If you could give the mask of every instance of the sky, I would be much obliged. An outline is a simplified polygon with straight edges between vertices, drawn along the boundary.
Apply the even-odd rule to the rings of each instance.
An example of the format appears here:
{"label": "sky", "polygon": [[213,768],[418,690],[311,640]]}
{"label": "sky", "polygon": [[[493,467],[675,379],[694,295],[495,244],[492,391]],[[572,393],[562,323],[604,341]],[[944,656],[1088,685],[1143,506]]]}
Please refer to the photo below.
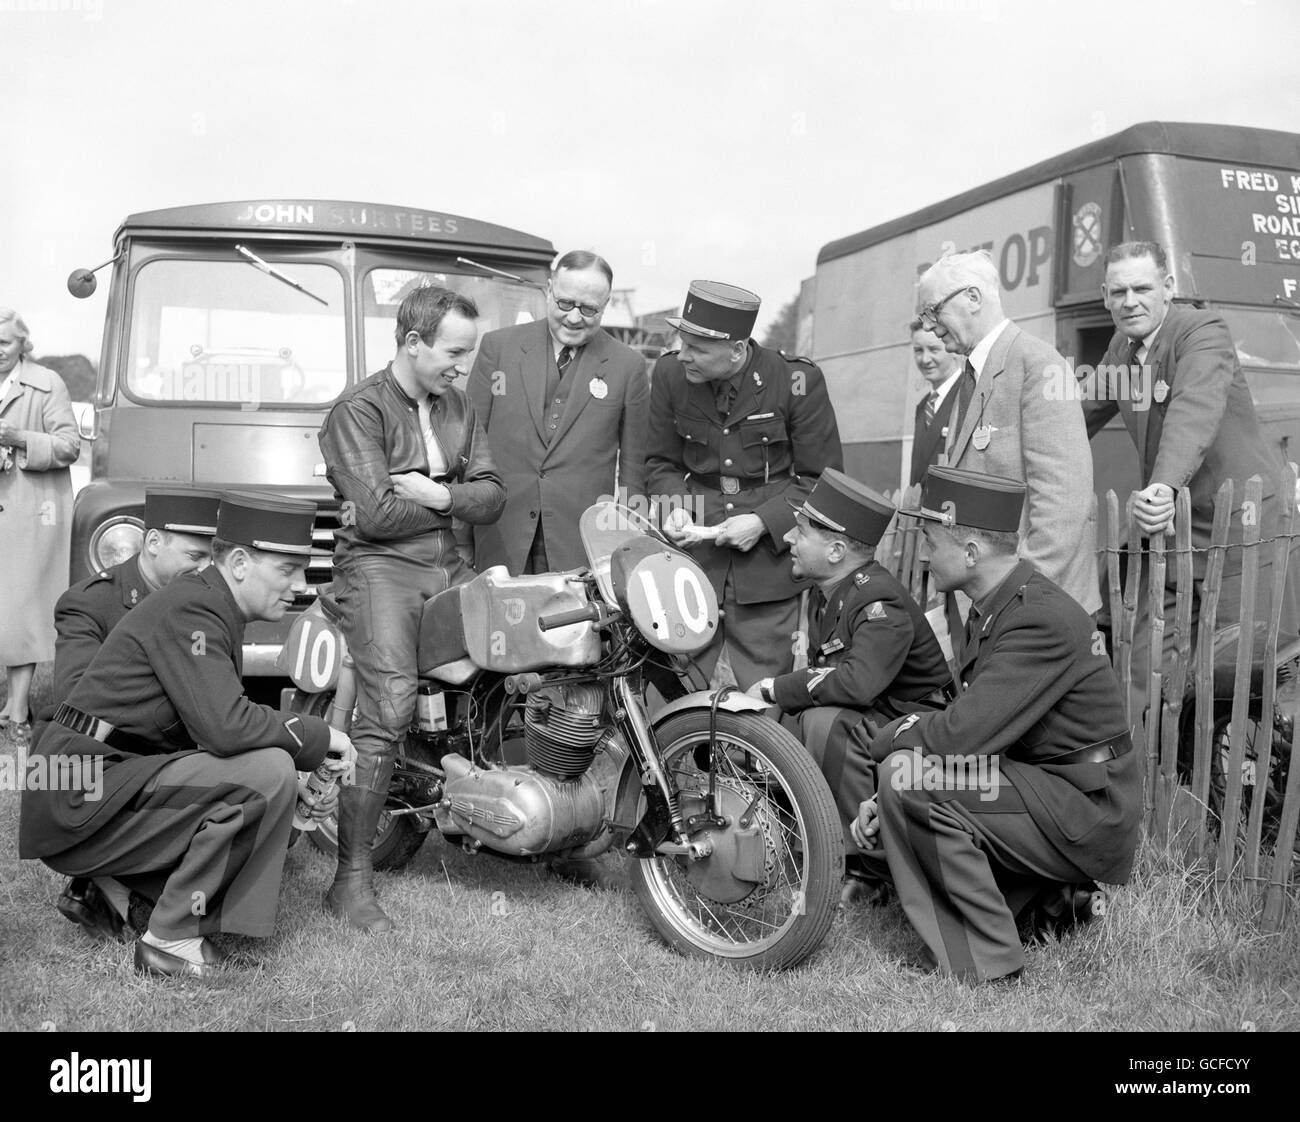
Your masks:
{"label": "sky", "polygon": [[547,237],[560,249],[589,248],[607,256],[640,313],[680,305],[691,278],[710,278],[752,289],[764,299],[759,332],[813,271],[820,246],[1143,120],[1210,122],[1300,131],[1300,5],[1291,0],[1029,2],[1025,0],[461,0],[276,0],[0,0],[0,68],[4,92],[0,189],[0,302],[25,314],[38,354],[86,353],[97,363],[107,284],[91,300],[75,301],[64,289],[68,272],[109,258],[115,229],[127,213],[229,199],[320,198],[387,203],[476,217]]}

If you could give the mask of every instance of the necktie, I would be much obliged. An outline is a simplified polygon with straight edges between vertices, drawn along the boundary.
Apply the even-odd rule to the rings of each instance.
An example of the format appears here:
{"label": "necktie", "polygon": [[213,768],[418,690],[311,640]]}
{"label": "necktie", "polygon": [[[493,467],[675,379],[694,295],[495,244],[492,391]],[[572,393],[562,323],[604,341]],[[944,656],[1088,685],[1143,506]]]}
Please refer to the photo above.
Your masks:
{"label": "necktie", "polygon": [[548,368],[546,388],[546,406],[549,407],[555,398],[567,370],[572,363],[575,349],[567,345],[562,347],[557,357],[554,369]]}
{"label": "necktie", "polygon": [[927,431],[932,425],[937,411],[938,395],[938,390],[933,390],[926,396],[924,407],[924,424]]}
{"label": "necktie", "polygon": [[964,424],[968,408],[973,397],[976,381],[976,376],[972,363],[967,359],[963,368],[963,372],[958,384],[957,416],[954,420],[956,432]]}
{"label": "necktie", "polygon": [[1135,394],[1141,395],[1144,391],[1145,375],[1139,356],[1144,342],[1140,339],[1132,341],[1128,358],[1130,385]]}
{"label": "necktie", "polygon": [[720,414],[725,417],[729,414],[734,403],[737,391],[737,387],[732,379],[719,384],[715,390],[715,403]]}

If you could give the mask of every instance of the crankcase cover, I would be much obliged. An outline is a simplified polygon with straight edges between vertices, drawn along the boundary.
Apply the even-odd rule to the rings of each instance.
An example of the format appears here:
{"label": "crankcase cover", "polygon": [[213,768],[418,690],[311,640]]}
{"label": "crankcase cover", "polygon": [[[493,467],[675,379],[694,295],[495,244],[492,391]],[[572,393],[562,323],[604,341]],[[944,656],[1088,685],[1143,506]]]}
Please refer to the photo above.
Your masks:
{"label": "crankcase cover", "polygon": [[494,851],[522,857],[582,846],[601,830],[605,814],[604,790],[588,774],[570,782],[552,779],[524,766],[481,769],[458,755],[448,755],[441,760],[446,777],[444,799],[435,812],[439,828],[444,834],[470,836]]}

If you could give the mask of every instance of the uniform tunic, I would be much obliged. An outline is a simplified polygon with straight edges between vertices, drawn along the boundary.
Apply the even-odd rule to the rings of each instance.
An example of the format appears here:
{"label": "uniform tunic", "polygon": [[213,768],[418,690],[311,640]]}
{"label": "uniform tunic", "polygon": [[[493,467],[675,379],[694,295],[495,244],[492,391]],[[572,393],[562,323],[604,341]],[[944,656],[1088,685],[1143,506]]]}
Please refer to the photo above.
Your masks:
{"label": "uniform tunic", "polygon": [[855,849],[847,825],[856,817],[860,803],[874,794],[874,766],[864,750],[850,751],[852,743],[869,743],[872,725],[863,724],[869,715],[877,727],[902,714],[941,706],[951,679],[941,648],[923,613],[899,580],[873,560],[858,567],[837,584],[828,597],[816,596],[818,604],[813,616],[808,668],[774,678],[772,693],[790,725],[819,764],[840,808],[846,843],[852,853]]}
{"label": "uniform tunic", "polygon": [[[727,613],[714,646],[696,658],[703,666],[712,668],[724,637],[744,653],[746,672],[739,670],[733,648],[733,669],[743,689],[758,677],[790,670],[793,660],[788,622],[797,615],[790,603],[808,584],[793,578],[784,535],[795,525],[789,500],[803,501],[825,468],[842,468],[842,453],[836,419],[821,370],[808,359],[791,359],[750,341],[750,359],[738,376],[738,390],[725,416],[719,412],[713,383],[692,384],[675,352],[662,356],[653,369],[646,465],[646,491],[663,511],[684,506],[698,525],[716,525],[731,517],[752,512],[761,518],[767,530],[748,552],[701,542],[688,550],[705,571]],[[775,613],[756,609],[764,605],[781,606]]]}
{"label": "uniform tunic", "polygon": [[945,710],[906,717],[888,724],[872,741],[870,755],[880,763],[879,808],[883,857],[876,851],[872,864],[887,864],[905,911],[942,969],[973,979],[995,978],[1018,971],[1024,962],[1009,883],[1019,882],[1022,905],[1043,883],[1124,882],[1129,878],[1140,831],[1142,780],[1140,754],[1130,748],[1119,687],[1092,619],[1062,590],[1022,560],[977,609],[974,631],[965,646],[957,699]]}
{"label": "uniform tunic", "polygon": [[271,932],[293,805],[294,769],[311,770],[323,761],[329,742],[329,727],[319,718],[283,714],[246,698],[241,681],[244,619],[219,568],[181,577],[147,598],[114,628],[65,701],[79,710],[115,726],[131,743],[110,745],[56,723],[48,724],[33,751],[66,775],[92,775],[102,765],[101,782],[64,783],[61,790],[24,789],[19,844],[20,857],[41,857],[54,869],[77,876],[133,874],[174,866],[150,925],[162,937],[180,938],[222,930],[263,936]]}
{"label": "uniform tunic", "polygon": [[139,554],[126,561],[77,583],[64,592],[55,605],[55,626],[57,634],[53,676],[53,692],[56,703],[66,699],[115,625],[151,591],[139,568]]}

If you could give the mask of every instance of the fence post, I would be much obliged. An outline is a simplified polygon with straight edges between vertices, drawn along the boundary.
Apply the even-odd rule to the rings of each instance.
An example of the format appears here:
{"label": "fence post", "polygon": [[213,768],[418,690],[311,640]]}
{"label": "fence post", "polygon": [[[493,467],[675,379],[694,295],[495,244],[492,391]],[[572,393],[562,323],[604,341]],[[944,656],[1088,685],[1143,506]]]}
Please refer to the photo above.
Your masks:
{"label": "fence post", "polygon": [[[1229,761],[1225,766],[1223,804],[1221,810],[1218,871],[1219,880],[1226,879],[1231,873],[1235,856],[1243,782],[1242,770],[1246,744],[1245,728],[1250,704],[1250,683],[1254,646],[1254,622],[1260,531],[1259,515],[1262,505],[1262,479],[1253,475],[1246,483],[1243,507],[1243,535],[1239,625],[1231,717]],[[1252,511],[1255,516],[1247,523],[1247,517]]]}
{"label": "fence post", "polygon": [[1293,730],[1286,789],[1278,835],[1269,882],[1266,887],[1261,926],[1265,933],[1272,933],[1281,927],[1284,893],[1290,878],[1297,827],[1300,823],[1300,721],[1297,721]]}
{"label": "fence post", "polygon": [[1256,781],[1248,816],[1244,874],[1249,882],[1258,878],[1263,819],[1270,784],[1273,726],[1276,697],[1278,646],[1282,613],[1287,581],[1290,542],[1295,512],[1296,472],[1293,464],[1284,473],[1278,484],[1282,501],[1280,516],[1274,531],[1275,540],[1272,552],[1272,579],[1269,620],[1263,660],[1261,709],[1256,737]]}
{"label": "fence post", "polygon": [[1163,645],[1165,627],[1164,600],[1166,569],[1164,533],[1148,537],[1149,580],[1147,590],[1149,642],[1149,666],[1145,731],[1146,761],[1144,792],[1144,806],[1149,830],[1154,827],[1157,837],[1163,837],[1162,828],[1157,825],[1154,817],[1162,691]]}
{"label": "fence post", "polygon": [[1119,508],[1117,494],[1112,488],[1105,495],[1107,532],[1106,551],[1106,565],[1111,627],[1111,654],[1112,666],[1122,685],[1122,690],[1125,695],[1126,720],[1128,704],[1127,700],[1128,682],[1121,672],[1121,623],[1122,587],[1120,577],[1119,546]]}
{"label": "fence post", "polygon": [[1176,495],[1175,530],[1176,553],[1175,557],[1176,591],[1174,624],[1176,640],[1175,659],[1168,671],[1160,727],[1159,778],[1156,791],[1157,838],[1163,842],[1167,839],[1177,783],[1177,772],[1182,710],[1191,653],[1191,617],[1193,593],[1193,574],[1191,550],[1191,497],[1188,488],[1181,488]]}
{"label": "fence post", "polygon": [[1227,478],[1216,492],[1213,523],[1205,576],[1202,586],[1195,658],[1195,707],[1192,792],[1193,855],[1198,857],[1208,849],[1208,828],[1207,815],[1209,794],[1211,741],[1214,718],[1214,635],[1230,515],[1233,507],[1233,481]]}
{"label": "fence post", "polygon": [[1123,590],[1123,608],[1120,622],[1118,644],[1121,650],[1120,665],[1120,680],[1123,694],[1126,720],[1131,729],[1137,716],[1131,712],[1132,648],[1136,621],[1141,569],[1140,535],[1133,516],[1134,492],[1129,498],[1126,505],[1127,537],[1126,575]]}

